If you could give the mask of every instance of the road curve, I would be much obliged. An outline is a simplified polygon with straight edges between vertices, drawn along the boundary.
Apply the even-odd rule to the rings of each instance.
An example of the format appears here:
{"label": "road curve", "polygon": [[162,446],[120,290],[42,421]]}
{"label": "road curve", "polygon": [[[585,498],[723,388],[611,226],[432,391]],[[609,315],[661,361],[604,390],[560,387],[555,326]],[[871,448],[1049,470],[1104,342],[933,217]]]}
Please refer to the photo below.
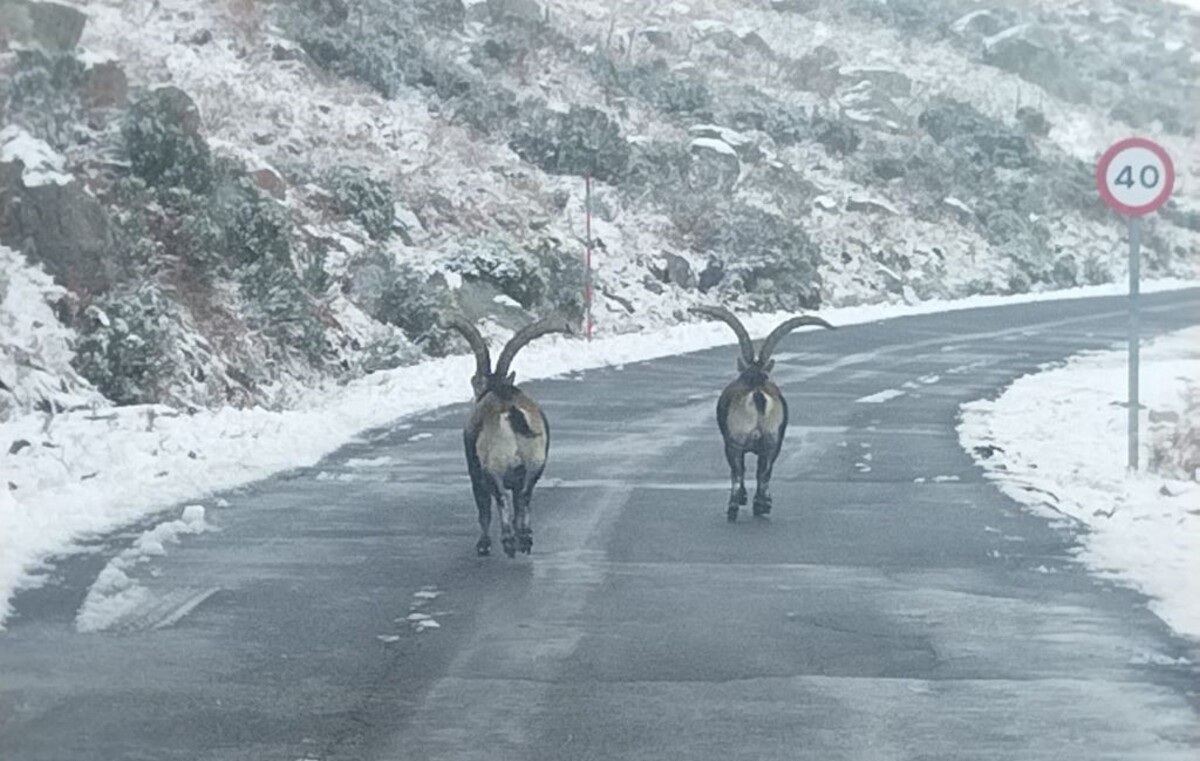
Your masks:
{"label": "road curve", "polygon": [[[1200,748],[1200,651],[1172,635],[1135,593],[1095,580],[1072,562],[1070,531],[1024,512],[990,485],[959,446],[954,428],[960,403],[996,393],[1011,379],[1080,350],[1106,348],[1124,336],[1124,301],[1102,298],[962,311],[793,335],[778,349],[775,377],[791,403],[792,421],[773,483],[775,508],[770,520],[724,521],[727,476],[714,419],[715,398],[734,370],[731,347],[527,385],[553,425],[552,461],[534,499],[535,548],[531,558],[474,557],[475,518],[461,453],[462,405],[368,433],[314,468],[294,471],[224,496],[231,506],[208,511],[215,530],[189,538],[150,567],[147,601],[108,633],[78,634],[71,624],[92,580],[137,531],[100,538],[54,566],[49,584],[19,595],[8,632],[0,634],[0,757],[7,761],[97,759],[523,759],[1081,759],[1195,759]],[[1200,317],[1200,290],[1144,296],[1143,326],[1147,335],[1187,326]]]}

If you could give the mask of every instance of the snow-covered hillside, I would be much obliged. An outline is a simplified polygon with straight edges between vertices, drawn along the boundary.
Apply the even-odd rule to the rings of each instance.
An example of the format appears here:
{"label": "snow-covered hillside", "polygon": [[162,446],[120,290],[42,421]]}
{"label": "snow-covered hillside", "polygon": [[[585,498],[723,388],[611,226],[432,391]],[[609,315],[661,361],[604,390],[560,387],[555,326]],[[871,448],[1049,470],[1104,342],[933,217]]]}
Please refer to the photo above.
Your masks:
{"label": "snow-covered hillside", "polygon": [[552,310],[580,317],[585,169],[593,173],[597,329],[602,335],[678,323],[691,303],[717,301],[756,311],[1020,292],[1113,281],[1123,274],[1120,228],[1090,190],[1090,162],[1109,140],[1135,130],[1162,139],[1180,163],[1176,201],[1147,226],[1148,275],[1195,273],[1200,207],[1191,179],[1200,169],[1194,144],[1196,60],[1187,42],[1198,17],[1172,5],[1101,0],[1087,4],[741,0],[587,3],[570,0],[306,0],[290,4],[241,0],[81,0],[56,4],[57,32],[19,23],[27,0],[9,0],[12,31],[1,39],[2,121],[13,144],[39,145],[37,160],[71,182],[39,182],[6,150],[0,209],[0,240],[18,250],[68,290],[57,311],[65,329],[76,333],[74,369],[110,401],[287,406],[300,387],[349,378],[462,348],[433,325],[433,310],[452,307],[489,320],[497,333]]}

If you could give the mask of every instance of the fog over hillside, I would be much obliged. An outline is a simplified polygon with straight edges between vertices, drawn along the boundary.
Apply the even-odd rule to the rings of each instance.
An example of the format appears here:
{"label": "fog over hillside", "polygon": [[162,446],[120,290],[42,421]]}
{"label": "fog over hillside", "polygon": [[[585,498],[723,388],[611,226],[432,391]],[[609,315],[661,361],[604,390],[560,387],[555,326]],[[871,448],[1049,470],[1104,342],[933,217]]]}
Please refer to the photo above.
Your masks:
{"label": "fog over hillside", "polygon": [[530,317],[558,311],[581,320],[585,174],[591,173],[596,332],[603,336],[688,321],[691,304],[722,303],[743,313],[1038,291],[1117,281],[1125,276],[1123,229],[1092,189],[1092,162],[1109,141],[1133,133],[1155,136],[1173,154],[1178,174],[1175,197],[1143,227],[1144,277],[1196,276],[1200,238],[1196,91],[1200,15],[1182,5],[1128,0],[989,2],[934,0],[695,0],[593,3],[576,0],[293,0],[85,0],[56,2],[0,1],[0,417],[86,405],[164,403],[174,406],[286,406],[299,389],[466,350],[433,323],[436,309],[460,308],[500,336]]}

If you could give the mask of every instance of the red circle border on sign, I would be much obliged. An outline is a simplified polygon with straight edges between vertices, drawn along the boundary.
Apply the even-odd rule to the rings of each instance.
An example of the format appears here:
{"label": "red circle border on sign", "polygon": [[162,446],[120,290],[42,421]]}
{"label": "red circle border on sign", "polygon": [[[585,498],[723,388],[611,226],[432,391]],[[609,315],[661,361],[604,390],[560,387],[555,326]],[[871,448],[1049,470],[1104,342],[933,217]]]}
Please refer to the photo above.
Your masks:
{"label": "red circle border on sign", "polygon": [[[1109,207],[1118,212],[1129,215],[1140,215],[1148,213],[1156,209],[1166,201],[1173,189],[1175,174],[1172,160],[1165,149],[1154,141],[1140,137],[1129,137],[1118,141],[1107,148],[1096,164],[1095,175],[1095,183],[1102,199]],[[1118,200],[1108,189],[1106,179],[1108,166],[1119,152],[1132,147],[1139,147],[1147,149],[1159,157],[1163,164],[1166,176],[1162,191],[1151,201],[1139,206],[1130,206]]]}

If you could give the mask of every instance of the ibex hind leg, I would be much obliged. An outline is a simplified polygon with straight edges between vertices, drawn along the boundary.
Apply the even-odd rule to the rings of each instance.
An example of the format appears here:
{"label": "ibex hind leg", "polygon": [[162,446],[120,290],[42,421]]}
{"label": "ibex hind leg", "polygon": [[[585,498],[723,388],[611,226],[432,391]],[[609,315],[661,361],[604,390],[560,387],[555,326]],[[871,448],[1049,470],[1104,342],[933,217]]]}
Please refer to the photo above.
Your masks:
{"label": "ibex hind leg", "polygon": [[479,483],[477,479],[473,479],[473,490],[478,512],[478,520],[481,531],[481,535],[476,544],[477,555],[484,556],[489,555],[491,550],[490,525],[491,521],[491,504],[492,498],[486,484]]}
{"label": "ibex hind leg", "polygon": [[756,479],[756,490],[753,503],[753,515],[757,517],[764,517],[770,514],[772,507],[772,500],[769,487],[774,463],[778,456],[780,448],[777,442],[764,447],[758,457]]}
{"label": "ibex hind leg", "polygon": [[725,448],[727,460],[731,470],[731,491],[727,511],[727,521],[736,522],[739,508],[747,503],[747,494],[744,483],[745,471],[745,451],[739,446],[727,443]]}
{"label": "ibex hind leg", "polygon": [[489,489],[496,506],[501,528],[501,541],[505,554],[511,557],[515,557],[516,551],[516,540],[513,522],[513,512],[504,491],[504,484],[500,479],[492,477],[489,482]]}
{"label": "ibex hind leg", "polygon": [[517,516],[516,527],[518,549],[521,553],[530,554],[533,546],[533,536],[531,524],[530,508],[531,496],[530,492],[525,490],[518,490],[513,493],[514,508]]}
{"label": "ibex hind leg", "polygon": [[533,546],[532,513],[531,507],[533,490],[541,474],[541,470],[537,469],[526,475],[519,489],[514,490],[514,504],[516,508],[517,524],[518,547],[519,551],[525,554],[530,554]]}

